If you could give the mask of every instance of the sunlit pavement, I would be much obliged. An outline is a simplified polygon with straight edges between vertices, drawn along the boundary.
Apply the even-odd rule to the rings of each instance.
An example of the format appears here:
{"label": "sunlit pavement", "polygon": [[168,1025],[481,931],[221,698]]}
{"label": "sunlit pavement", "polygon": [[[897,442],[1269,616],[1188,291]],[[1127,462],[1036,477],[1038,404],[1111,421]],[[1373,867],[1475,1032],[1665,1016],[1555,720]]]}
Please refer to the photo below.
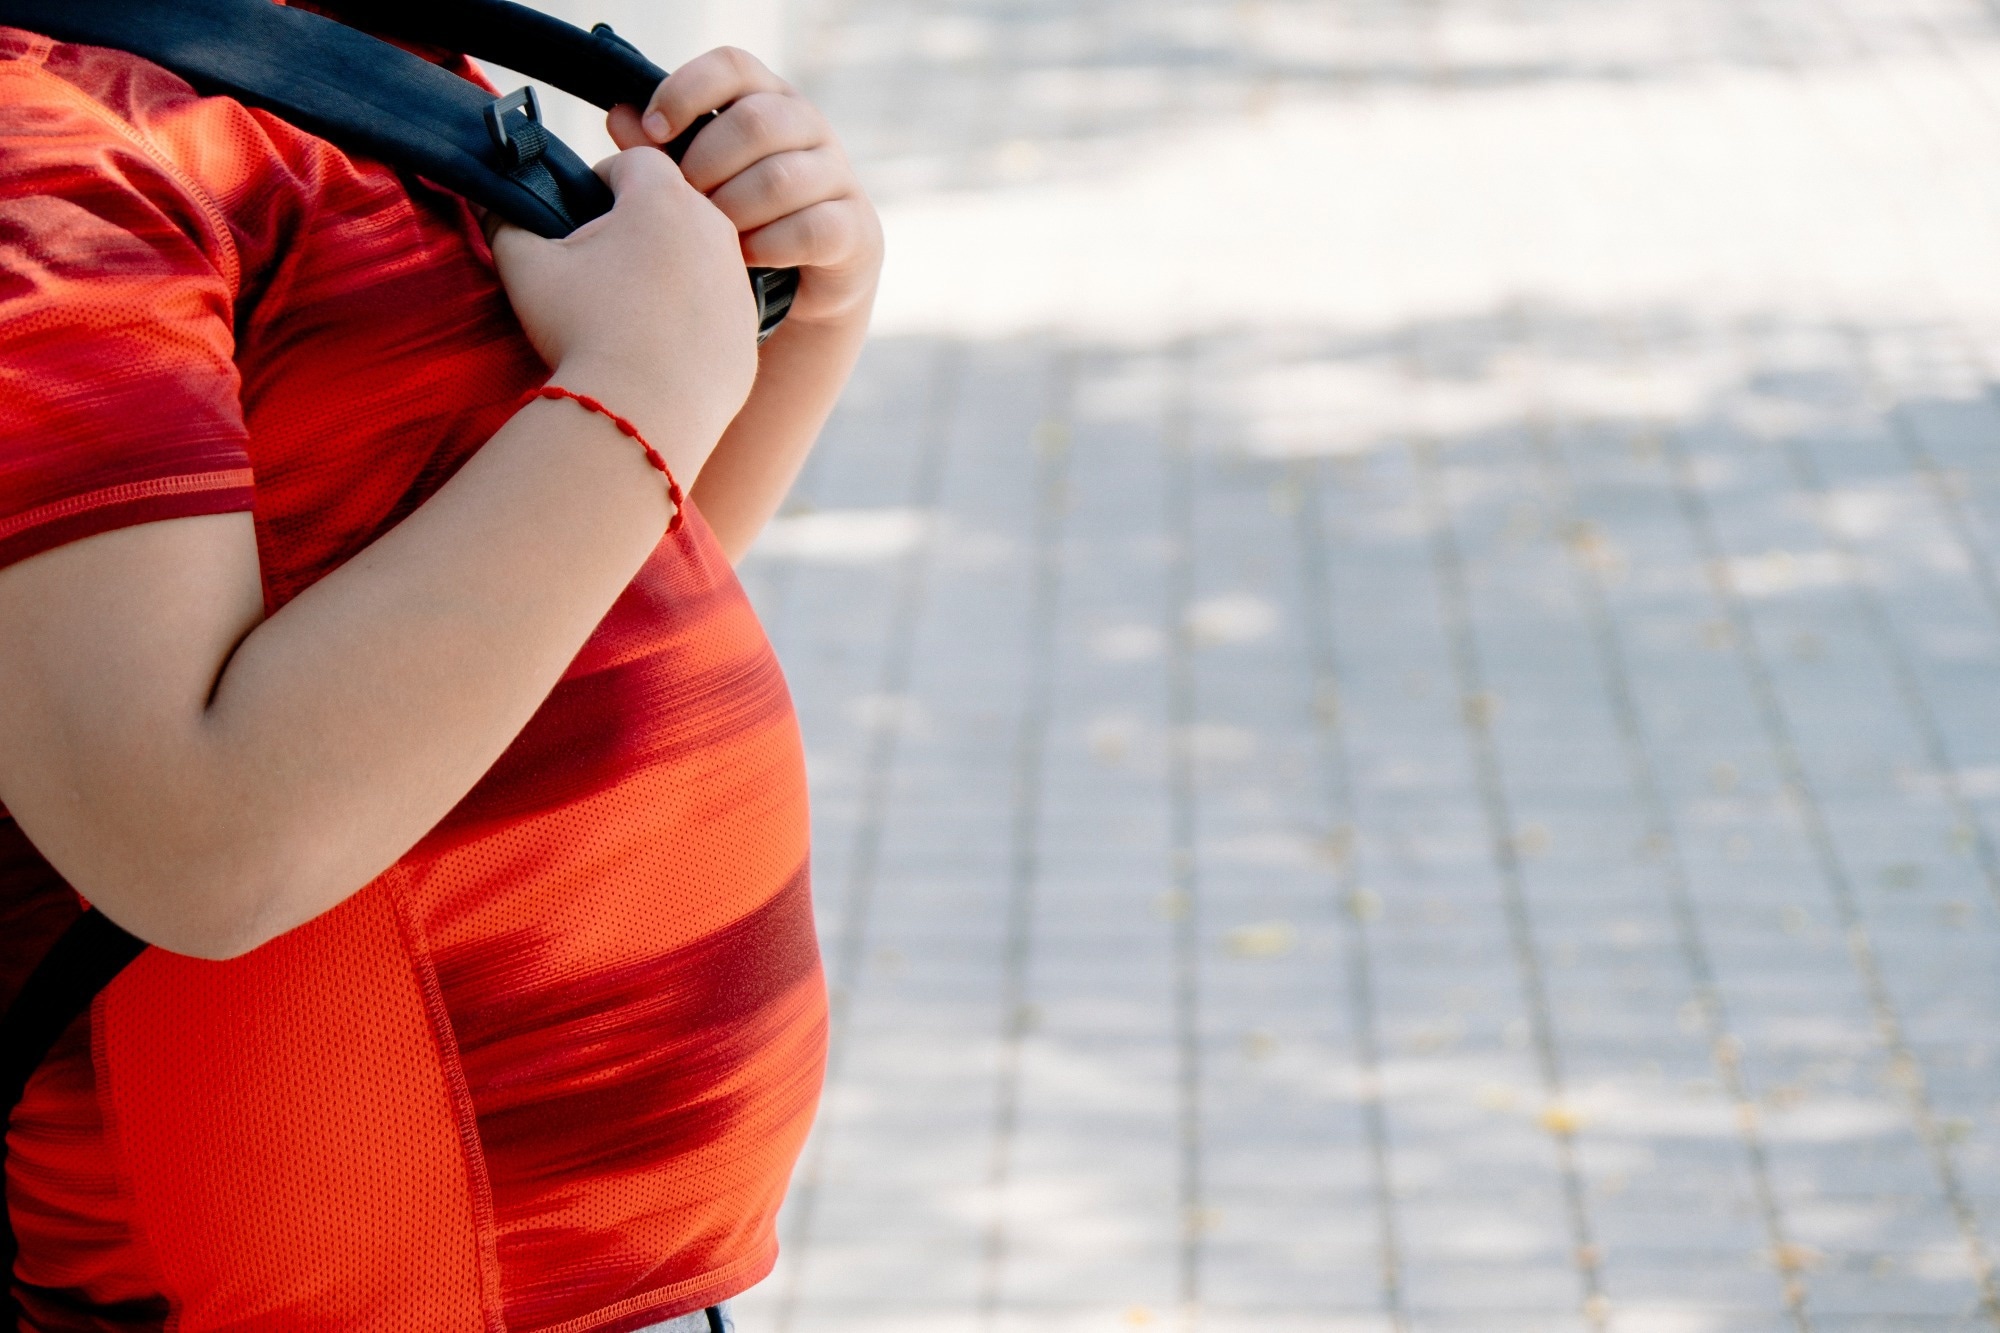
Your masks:
{"label": "sunlit pavement", "polygon": [[[812,759],[821,923],[837,1017],[828,1098],[787,1207],[780,1270],[740,1304],[745,1333],[1104,1330],[1716,1333],[2000,1329],[2000,966],[2000,11],[1971,0],[799,0],[766,24],[784,65],[837,119],[884,205],[894,254],[876,344],[791,507],[744,568],[797,692]],[[642,38],[660,8],[632,0],[615,17]]]}

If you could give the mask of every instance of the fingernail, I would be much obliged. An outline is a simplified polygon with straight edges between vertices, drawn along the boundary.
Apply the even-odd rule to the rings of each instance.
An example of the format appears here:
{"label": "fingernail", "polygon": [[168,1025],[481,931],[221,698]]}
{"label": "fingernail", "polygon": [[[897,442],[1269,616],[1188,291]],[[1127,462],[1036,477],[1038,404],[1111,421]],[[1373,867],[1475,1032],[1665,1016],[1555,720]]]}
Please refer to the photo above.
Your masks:
{"label": "fingernail", "polygon": [[668,120],[660,111],[653,110],[647,112],[642,121],[643,128],[653,138],[663,140],[669,138],[670,128]]}

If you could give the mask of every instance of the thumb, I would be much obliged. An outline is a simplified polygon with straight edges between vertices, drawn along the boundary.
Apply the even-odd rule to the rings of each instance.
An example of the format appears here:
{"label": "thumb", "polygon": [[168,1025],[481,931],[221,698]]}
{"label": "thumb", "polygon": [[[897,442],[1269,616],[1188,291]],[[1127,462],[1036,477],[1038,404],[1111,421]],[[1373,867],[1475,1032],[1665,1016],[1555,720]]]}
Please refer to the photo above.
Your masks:
{"label": "thumb", "polygon": [[610,187],[615,197],[622,197],[630,192],[658,188],[683,179],[679,168],[668,155],[652,145],[647,144],[627,148],[597,164],[596,172]]}
{"label": "thumb", "polygon": [[504,277],[509,271],[518,272],[523,264],[531,262],[540,248],[550,246],[554,243],[500,217],[490,210],[482,221],[496,265]]}

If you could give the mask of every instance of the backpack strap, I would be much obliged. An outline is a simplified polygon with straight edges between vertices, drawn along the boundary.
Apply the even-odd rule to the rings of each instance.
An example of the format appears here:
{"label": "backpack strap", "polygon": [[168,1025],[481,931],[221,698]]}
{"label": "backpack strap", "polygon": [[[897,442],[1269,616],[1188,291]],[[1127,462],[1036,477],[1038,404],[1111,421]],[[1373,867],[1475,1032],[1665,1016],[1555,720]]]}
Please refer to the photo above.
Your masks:
{"label": "backpack strap", "polygon": [[[544,133],[533,159],[555,183],[552,196],[538,172],[525,181],[520,163],[493,131],[486,113],[495,100],[476,86],[429,61],[310,11],[251,0],[0,0],[0,21],[65,41],[123,49],[172,70],[206,93],[225,94],[279,115],[302,128],[433,181],[540,235],[558,237],[610,209],[611,192],[570,149]],[[518,124],[529,119],[525,106],[501,122]]]}
{"label": "backpack strap", "polygon": [[605,110],[622,103],[643,107],[668,73],[603,23],[587,31],[511,0],[340,0],[340,11],[362,29],[414,43],[467,54],[563,89]]}
{"label": "backpack strap", "polygon": [[[71,1024],[88,1010],[99,993],[147,946],[93,908],[82,913],[62,934],[32,972],[0,1020],[0,1182],[4,1182],[6,1151],[5,1129],[32,1076]],[[17,1246],[9,1212],[0,1199],[0,1318],[10,1333],[19,1320],[13,1277]]]}
{"label": "backpack strap", "polygon": [[[0,21],[65,41],[123,49],[174,71],[205,93],[226,95],[276,114],[300,128],[439,184],[539,235],[558,238],[611,209],[612,193],[579,156],[543,128],[534,96],[518,93],[496,100],[463,78],[344,23],[266,0],[0,0]],[[604,24],[587,32],[507,0],[350,0],[344,9],[387,35],[469,53],[537,78],[606,109],[621,103],[644,105],[666,73]],[[760,342],[782,324],[798,289],[798,270],[752,268],[749,275],[758,304]],[[677,161],[713,114],[698,121],[666,148]]]}

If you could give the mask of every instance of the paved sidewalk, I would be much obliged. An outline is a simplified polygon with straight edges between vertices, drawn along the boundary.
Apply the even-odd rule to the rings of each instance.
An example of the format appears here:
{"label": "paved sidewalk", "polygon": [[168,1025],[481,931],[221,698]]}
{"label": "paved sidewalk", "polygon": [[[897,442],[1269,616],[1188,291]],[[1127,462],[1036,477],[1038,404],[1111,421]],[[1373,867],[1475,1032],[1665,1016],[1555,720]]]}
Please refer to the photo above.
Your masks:
{"label": "paved sidewalk", "polygon": [[794,503],[744,570],[790,671],[812,751],[821,922],[838,1017],[827,1105],[788,1206],[782,1267],[741,1305],[746,1331],[1189,1330],[1211,1333],[1712,1333],[2000,1329],[1993,1261],[2000,1238],[2000,404],[2000,9],[1954,0],[794,0],[789,65],[843,127],[885,203],[896,253],[877,342]]}

